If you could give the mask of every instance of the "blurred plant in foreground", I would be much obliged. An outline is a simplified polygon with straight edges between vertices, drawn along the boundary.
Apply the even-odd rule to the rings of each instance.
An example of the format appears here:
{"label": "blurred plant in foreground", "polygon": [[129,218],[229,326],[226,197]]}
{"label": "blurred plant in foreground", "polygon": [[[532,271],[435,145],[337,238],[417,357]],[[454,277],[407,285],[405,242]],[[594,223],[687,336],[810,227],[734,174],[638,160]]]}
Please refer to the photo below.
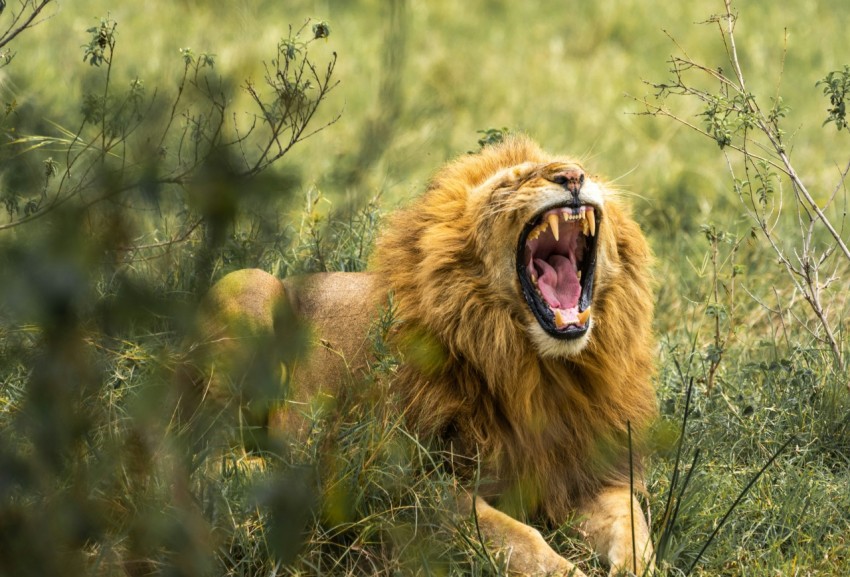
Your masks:
{"label": "blurred plant in foreground", "polygon": [[[320,66],[309,51],[313,43],[330,35],[328,23],[307,21],[280,41],[260,83],[246,81],[241,88],[249,96],[249,108],[238,110],[235,84],[215,72],[215,55],[181,49],[182,71],[170,98],[138,77],[127,80],[119,32],[129,35],[109,15],[87,30],[81,58],[83,97],[68,105],[79,110],[79,124],[70,128],[43,122],[30,97],[25,105],[9,102],[0,123],[5,140],[0,151],[0,191],[6,218],[0,224],[0,394],[0,575],[180,575],[241,574],[248,565],[265,574],[278,562],[263,535],[285,511],[309,516],[313,508],[307,497],[258,514],[260,480],[289,480],[304,485],[311,478],[286,465],[255,472],[244,450],[210,458],[228,435],[215,414],[185,412],[181,403],[180,372],[187,362],[180,338],[189,332],[197,297],[232,255],[247,204],[261,198],[267,212],[293,189],[291,176],[265,170],[291,152],[294,146],[337,121],[338,115],[316,126],[316,113],[334,87],[335,52]],[[0,36],[0,49],[37,22],[48,2],[18,2],[2,15],[12,23]],[[239,539],[246,525],[256,533],[250,544]],[[12,62],[13,52],[2,52],[0,64]],[[299,539],[278,543],[298,548]]]}

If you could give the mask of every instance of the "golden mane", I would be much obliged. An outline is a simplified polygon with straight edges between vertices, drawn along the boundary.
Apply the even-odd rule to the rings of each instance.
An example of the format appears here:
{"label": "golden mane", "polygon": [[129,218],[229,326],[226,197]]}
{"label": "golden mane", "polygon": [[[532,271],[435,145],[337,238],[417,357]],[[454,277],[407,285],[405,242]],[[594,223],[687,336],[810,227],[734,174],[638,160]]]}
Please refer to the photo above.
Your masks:
{"label": "golden mane", "polygon": [[[605,189],[604,222],[599,234],[601,257],[593,303],[594,328],[586,347],[573,357],[559,358],[541,354],[526,330],[527,314],[513,262],[504,257],[506,247],[515,247],[522,223],[515,223],[516,234],[508,239],[494,221],[522,208],[520,195],[492,197],[499,210],[480,211],[478,198],[511,183],[516,167],[545,166],[554,162],[577,163],[572,159],[549,156],[527,138],[514,136],[477,154],[462,156],[438,172],[424,195],[391,217],[373,256],[372,268],[382,280],[377,291],[391,290],[401,324],[399,340],[405,360],[394,385],[405,399],[411,424],[423,435],[441,437],[448,448],[464,457],[481,457],[484,494],[503,495],[502,507],[560,523],[577,502],[597,491],[601,484],[628,484],[628,447],[625,434],[629,423],[636,440],[656,412],[651,384],[653,344],[651,324],[653,302],[649,278],[650,253],[639,228],[610,190]],[[421,361],[423,347],[432,362]]]}

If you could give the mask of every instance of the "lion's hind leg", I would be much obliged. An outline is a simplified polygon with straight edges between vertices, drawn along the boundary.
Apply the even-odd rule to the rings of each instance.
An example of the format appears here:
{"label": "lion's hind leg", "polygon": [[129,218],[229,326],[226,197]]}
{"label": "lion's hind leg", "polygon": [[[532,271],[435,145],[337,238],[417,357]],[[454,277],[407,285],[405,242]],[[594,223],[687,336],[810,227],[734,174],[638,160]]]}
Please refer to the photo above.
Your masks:
{"label": "lion's hind leg", "polygon": [[214,407],[218,414],[243,426],[240,431],[253,430],[261,437],[271,406],[284,395],[283,389],[286,378],[286,366],[300,351],[300,329],[288,301],[284,286],[279,279],[259,269],[245,269],[228,274],[213,286],[200,304],[194,335],[191,340],[191,356],[200,376],[195,385],[205,404]]}

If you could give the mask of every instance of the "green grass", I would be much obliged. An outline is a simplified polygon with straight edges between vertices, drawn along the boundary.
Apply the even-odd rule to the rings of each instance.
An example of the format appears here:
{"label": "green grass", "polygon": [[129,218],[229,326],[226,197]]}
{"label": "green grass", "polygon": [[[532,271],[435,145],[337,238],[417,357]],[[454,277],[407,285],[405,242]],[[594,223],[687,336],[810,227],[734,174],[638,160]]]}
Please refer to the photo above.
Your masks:
{"label": "green grass", "polygon": [[[54,212],[0,234],[0,575],[163,573],[173,575],[502,574],[505,560],[480,547],[474,523],[451,513],[452,480],[395,416],[377,411],[367,389],[336,404],[317,403],[311,441],[294,451],[271,443],[261,459],[234,447],[232,430],[216,425],[219,415],[179,413],[174,372],[185,360],[181,341],[190,330],[195,304],[209,283],[234,269],[256,265],[281,276],[320,270],[361,270],[384,213],[425,188],[429,175],[449,158],[475,149],[480,130],[503,126],[527,132],[549,150],[574,154],[592,171],[607,175],[630,201],[656,253],[659,418],[647,479],[655,540],[659,541],[672,480],[675,511],[661,565],[668,576],[686,573],[737,497],[785,442],[792,440],[743,496],[694,568],[695,575],[842,575],[850,572],[850,404],[847,373],[838,370],[828,347],[807,331],[819,326],[736,198],[726,162],[716,143],[669,119],[643,115],[642,97],[655,103],[651,83],[670,81],[668,59],[675,53],[729,71],[717,25],[700,23],[723,10],[722,2],[678,3],[627,0],[578,3],[347,1],[234,2],[148,2],[143,10],[98,0],[79,0],[52,10],[50,19],[15,39],[15,60],[0,71],[0,98],[9,112],[0,118],[0,198],[18,203],[18,215],[0,215],[0,227],[24,215],[26,204],[40,200],[48,157],[64,172],[67,141],[81,123],[83,97],[103,91],[105,70],[82,62],[87,30],[107,15],[119,23],[111,84],[122,95],[135,77],[143,80],[147,97],[158,96],[126,148],[92,160],[91,186]],[[330,37],[309,44],[310,56],[322,67],[338,54],[334,78],[341,82],[321,105],[311,127],[339,120],[295,147],[260,176],[247,181],[237,175],[238,154],[198,165],[189,180],[133,189],[83,209],[79,204],[121,188],[123,175],[153,174],[179,164],[176,152],[185,119],[179,114],[162,163],[148,142],[162,130],[185,68],[180,48],[215,54],[214,73],[242,130],[251,117],[247,78],[260,87],[279,40],[310,17],[330,23]],[[784,125],[793,162],[819,203],[826,202],[850,156],[850,135],[823,125],[829,105],[816,81],[850,62],[843,0],[783,4],[741,1],[736,35],[749,87],[764,104],[779,93],[790,109]],[[849,266],[834,254],[826,267],[839,278],[822,296],[847,358]],[[586,546],[564,528],[549,528],[551,541],[593,576],[607,571]],[[667,101],[681,117],[703,128],[702,103],[686,98]],[[776,226],[788,247],[799,234],[786,182],[786,213]],[[392,376],[393,358],[383,355],[369,385],[381,389]],[[848,229],[844,188],[829,215]],[[694,74],[693,84],[716,93],[716,83]],[[693,384],[690,408],[682,437],[686,391]],[[199,104],[187,112],[196,118],[212,110]],[[188,89],[184,97],[202,98],[201,86]],[[44,136],[54,140],[22,154]],[[0,17],[1,31],[13,4]]]}

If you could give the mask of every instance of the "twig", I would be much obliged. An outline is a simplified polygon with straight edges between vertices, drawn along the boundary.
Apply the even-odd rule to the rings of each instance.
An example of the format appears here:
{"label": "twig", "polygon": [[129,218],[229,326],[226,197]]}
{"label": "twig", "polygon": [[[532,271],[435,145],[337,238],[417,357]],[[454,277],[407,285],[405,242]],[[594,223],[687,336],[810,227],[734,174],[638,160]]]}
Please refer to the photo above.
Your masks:
{"label": "twig", "polygon": [[0,49],[16,38],[22,32],[38,23],[34,21],[47,5],[54,0],[41,0],[35,7],[30,15],[16,28],[14,28],[24,13],[23,9],[13,17],[13,19],[6,31],[0,38]]}

